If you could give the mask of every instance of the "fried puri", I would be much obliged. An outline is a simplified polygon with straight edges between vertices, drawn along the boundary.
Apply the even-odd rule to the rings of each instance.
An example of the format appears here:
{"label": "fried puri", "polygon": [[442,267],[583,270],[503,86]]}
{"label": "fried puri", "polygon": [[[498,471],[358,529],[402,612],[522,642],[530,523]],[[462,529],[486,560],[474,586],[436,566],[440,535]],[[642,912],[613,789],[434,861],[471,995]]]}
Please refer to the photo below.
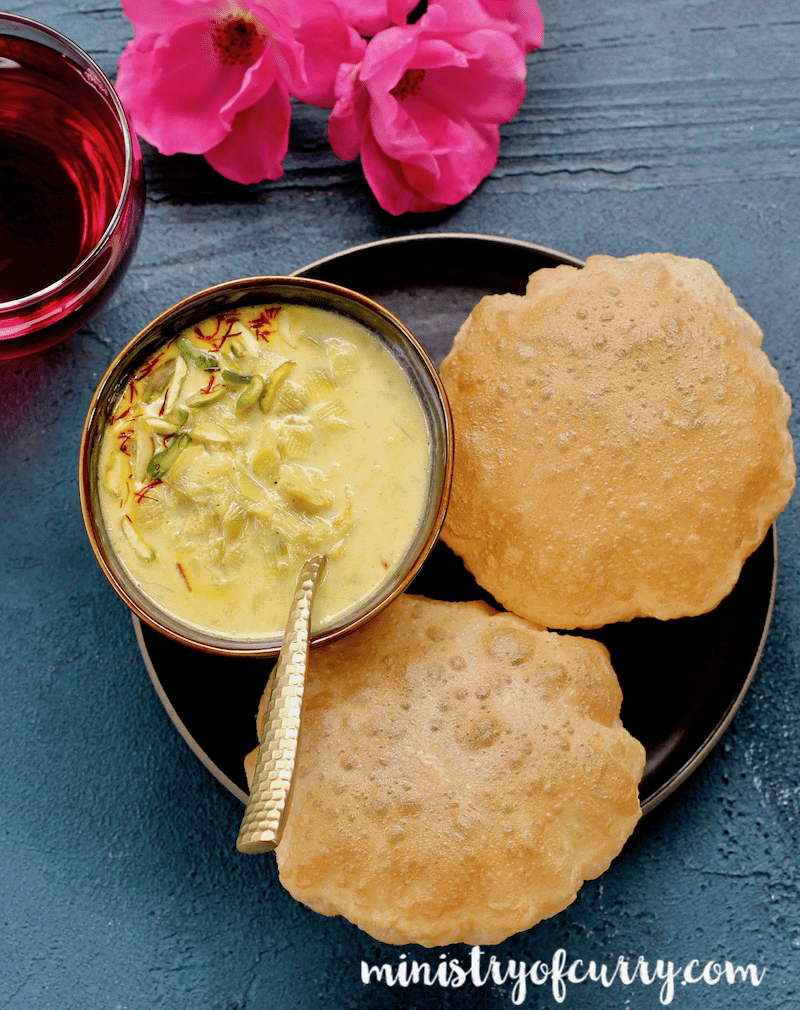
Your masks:
{"label": "fried puri", "polygon": [[793,492],[796,465],[788,427],[790,401],[761,346],[762,332],[708,263],[667,254],[644,254],[621,259],[593,255],[583,269],[563,265],[532,274],[525,296],[505,295],[484,297],[462,327],[440,369],[453,409],[456,448],[453,487],[443,537],[483,587],[508,610],[551,628],[592,628],[641,616],[669,619],[709,612],[733,589],[746,558],[756,549]]}
{"label": "fried puri", "polygon": [[[342,915],[380,941],[398,944],[493,944],[562,910],[573,901],[583,881],[600,875],[619,852],[640,817],[638,786],[645,761],[644,748],[625,731],[620,720],[621,692],[604,646],[594,641],[548,632],[481,602],[451,603],[404,595],[361,630],[312,652],[293,800],[277,855],[281,882],[294,897],[324,915]],[[259,736],[266,710],[269,686],[259,711]],[[251,777],[255,751],[245,763]]]}

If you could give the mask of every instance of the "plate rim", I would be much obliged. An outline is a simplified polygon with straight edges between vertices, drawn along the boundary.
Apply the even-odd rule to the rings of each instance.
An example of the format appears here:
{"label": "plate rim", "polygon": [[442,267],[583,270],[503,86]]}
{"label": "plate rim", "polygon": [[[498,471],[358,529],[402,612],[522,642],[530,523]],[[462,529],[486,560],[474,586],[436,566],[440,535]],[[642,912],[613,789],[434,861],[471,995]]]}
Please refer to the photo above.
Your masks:
{"label": "plate rim", "polygon": [[386,247],[392,245],[401,245],[408,242],[420,242],[469,239],[484,242],[490,242],[532,251],[559,260],[566,265],[585,266],[585,261],[581,259],[554,249],[524,240],[495,235],[466,232],[425,232],[427,233],[401,235],[359,244],[321,258],[294,271],[288,276],[303,276],[307,273],[350,254],[362,252],[378,247]]}
{"label": "plate rim", "polygon": [[[694,774],[716,745],[732,721],[751,685],[763,653],[771,624],[777,586],[778,548],[776,524],[773,522],[767,535],[772,537],[772,573],[769,599],[757,650],[746,676],[715,728],[689,760],[683,765],[642,804],[642,816],[650,813]],[[584,266],[584,261],[554,249],[524,240],[486,234],[462,232],[429,232],[390,237],[352,246],[316,260],[297,269],[287,276],[303,276],[343,257],[377,248],[412,243],[467,239],[498,244],[540,254],[569,265]],[[131,613],[138,645],[152,684],[161,703],[181,736],[204,767],[233,795],[246,805],[248,796],[209,756],[199,745],[181,718],[165,691],[151,658],[146,644],[141,620]]]}

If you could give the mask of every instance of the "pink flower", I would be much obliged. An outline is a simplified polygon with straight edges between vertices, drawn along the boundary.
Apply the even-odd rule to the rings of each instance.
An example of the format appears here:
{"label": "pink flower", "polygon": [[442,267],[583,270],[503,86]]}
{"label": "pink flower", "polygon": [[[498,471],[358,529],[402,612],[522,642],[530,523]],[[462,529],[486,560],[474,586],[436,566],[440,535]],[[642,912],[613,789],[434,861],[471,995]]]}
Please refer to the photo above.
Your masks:
{"label": "pink flower", "polygon": [[489,15],[477,0],[441,0],[430,3],[426,12],[414,25],[397,24],[380,32],[368,42],[362,62],[341,65],[336,81],[336,102],[329,122],[329,137],[334,153],[348,161],[361,154],[364,173],[381,206],[392,214],[437,210],[462,200],[493,170],[499,150],[499,124],[513,118],[525,96],[525,55],[506,29],[508,25]]}
{"label": "pink flower", "polygon": [[536,0],[481,0],[482,5],[490,15],[510,22],[513,36],[526,53],[540,48],[543,42],[544,30],[543,19]]}
{"label": "pink flower", "polygon": [[199,0],[124,0],[124,11],[136,27],[135,37],[122,54],[116,87],[138,133],[165,154],[180,152],[202,154],[218,172],[242,184],[277,178],[283,173],[281,162],[287,150],[290,115],[289,86],[293,83],[308,87],[303,66],[303,50],[292,32],[300,22],[283,0],[241,3],[233,0],[206,3]]}

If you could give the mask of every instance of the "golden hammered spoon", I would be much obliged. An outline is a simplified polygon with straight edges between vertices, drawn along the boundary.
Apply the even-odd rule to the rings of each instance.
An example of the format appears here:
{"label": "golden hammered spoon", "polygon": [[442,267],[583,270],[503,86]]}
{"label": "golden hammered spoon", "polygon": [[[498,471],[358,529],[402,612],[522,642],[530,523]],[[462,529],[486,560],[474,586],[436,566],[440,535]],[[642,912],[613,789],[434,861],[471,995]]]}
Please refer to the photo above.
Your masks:
{"label": "golden hammered spoon", "polygon": [[263,853],[274,849],[280,841],[291,800],[300,728],[309,650],[310,619],[315,591],[327,558],[323,554],[308,561],[301,571],[277,663],[251,789],[236,844],[238,851],[247,854]]}

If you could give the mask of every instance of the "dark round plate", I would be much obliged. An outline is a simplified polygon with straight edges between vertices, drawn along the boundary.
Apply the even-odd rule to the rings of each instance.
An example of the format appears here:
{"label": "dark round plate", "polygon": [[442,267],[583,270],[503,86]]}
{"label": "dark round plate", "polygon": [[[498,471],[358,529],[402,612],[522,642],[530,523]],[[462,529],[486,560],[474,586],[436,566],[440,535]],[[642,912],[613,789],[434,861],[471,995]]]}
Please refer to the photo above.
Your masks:
{"label": "dark round plate", "polygon": [[[643,810],[650,811],[696,769],[720,737],[741,702],[757,666],[771,617],[776,571],[775,527],[746,563],[736,587],[714,612],[698,617],[669,621],[639,619],[583,633],[607,645],[624,694],[622,717],[626,728],[644,744],[648,757],[640,791]],[[581,266],[580,260],[527,243],[477,235],[430,234],[387,240],[351,249],[305,267],[296,273],[338,283],[374,298],[405,322],[438,365],[448,350],[456,332],[481,295],[505,292],[523,293],[530,272],[564,263]],[[181,734],[206,767],[243,802],[247,799],[243,758],[256,744],[255,713],[272,663],[268,660],[223,657],[197,652],[174,642],[135,620],[138,640],[155,689]],[[440,541],[408,591],[435,598],[453,600],[485,599],[497,606],[466,571],[458,558]]]}

